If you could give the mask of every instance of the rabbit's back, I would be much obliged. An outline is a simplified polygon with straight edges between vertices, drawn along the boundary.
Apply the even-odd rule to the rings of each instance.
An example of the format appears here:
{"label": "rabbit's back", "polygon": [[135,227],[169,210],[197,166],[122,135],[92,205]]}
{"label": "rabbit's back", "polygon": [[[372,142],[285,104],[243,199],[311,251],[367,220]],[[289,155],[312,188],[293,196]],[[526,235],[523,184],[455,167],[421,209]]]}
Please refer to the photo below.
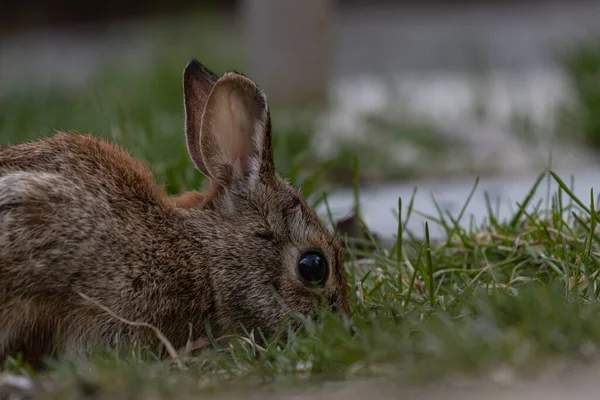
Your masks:
{"label": "rabbit's back", "polygon": [[41,347],[51,334],[74,338],[82,337],[75,331],[94,325],[95,329],[86,332],[95,332],[100,336],[109,331],[119,331],[109,327],[106,316],[77,294],[84,293],[124,316],[133,318],[147,311],[136,308],[132,283],[146,272],[156,251],[153,247],[156,236],[163,234],[166,205],[160,188],[155,184],[151,174],[145,167],[122,150],[92,137],[78,134],[61,134],[35,142],[0,148],[0,328],[0,361],[3,351],[9,351],[18,335],[34,334]]}
{"label": "rabbit's back", "polygon": [[161,189],[156,185],[153,177],[146,165],[130,156],[124,149],[89,135],[85,135],[77,133],[61,133],[37,141],[10,146],[0,146],[0,177],[12,172],[21,171],[56,174],[80,185],[93,193],[100,193],[120,197],[124,196],[127,200],[141,202],[147,204],[155,204],[164,194]]}
{"label": "rabbit's back", "polygon": [[[164,196],[143,164],[129,156],[124,150],[87,135],[73,134],[60,134],[36,142],[0,148],[0,271],[5,275],[34,273],[38,264],[55,265],[57,279],[47,283],[59,284],[69,274],[77,272],[73,270],[65,270],[70,262],[76,262],[81,269],[88,257],[98,260],[104,252],[110,252],[111,257],[105,258],[119,260],[120,256],[135,255],[136,251],[128,244],[141,235],[150,235],[165,209]],[[28,288],[19,285],[24,291]]]}

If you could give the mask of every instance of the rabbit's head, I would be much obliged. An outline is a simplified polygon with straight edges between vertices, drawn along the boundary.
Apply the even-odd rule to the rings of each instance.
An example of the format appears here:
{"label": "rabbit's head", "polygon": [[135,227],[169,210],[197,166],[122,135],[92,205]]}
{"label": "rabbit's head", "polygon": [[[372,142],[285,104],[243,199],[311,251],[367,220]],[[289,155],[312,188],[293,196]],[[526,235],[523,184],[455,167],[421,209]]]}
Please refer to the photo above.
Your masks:
{"label": "rabbit's head", "polygon": [[308,206],[300,192],[277,174],[272,155],[270,113],[266,97],[256,84],[241,74],[231,72],[218,77],[197,61],[191,60],[184,71],[184,93],[187,147],[194,164],[211,180],[212,188],[197,198],[203,214],[213,222],[209,225],[197,223],[196,229],[202,230],[214,294],[214,319],[220,331],[230,331],[243,327],[248,330],[258,328],[263,335],[273,334],[290,311],[314,318],[324,306],[345,314],[349,311],[342,247],[338,239],[322,222],[313,209]]}

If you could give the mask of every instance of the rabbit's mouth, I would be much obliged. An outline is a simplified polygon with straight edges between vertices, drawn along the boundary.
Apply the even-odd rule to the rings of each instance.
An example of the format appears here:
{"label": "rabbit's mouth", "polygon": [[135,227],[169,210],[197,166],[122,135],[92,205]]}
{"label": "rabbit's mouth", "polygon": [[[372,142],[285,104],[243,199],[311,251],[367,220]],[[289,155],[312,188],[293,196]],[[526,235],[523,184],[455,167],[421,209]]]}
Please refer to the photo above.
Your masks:
{"label": "rabbit's mouth", "polygon": [[341,313],[340,312],[340,308],[338,302],[334,300],[333,300],[331,301],[330,302],[329,309],[330,309],[332,313],[337,314]]}

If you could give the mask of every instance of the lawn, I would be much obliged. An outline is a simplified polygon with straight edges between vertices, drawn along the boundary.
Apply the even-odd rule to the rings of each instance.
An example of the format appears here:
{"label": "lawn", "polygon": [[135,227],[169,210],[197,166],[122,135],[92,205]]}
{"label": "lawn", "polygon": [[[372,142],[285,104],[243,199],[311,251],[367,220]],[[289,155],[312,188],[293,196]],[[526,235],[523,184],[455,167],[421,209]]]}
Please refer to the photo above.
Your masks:
{"label": "lawn", "polygon": [[[497,220],[491,205],[486,223],[466,229],[459,228],[458,219],[469,219],[468,215],[451,216],[441,213],[431,218],[431,224],[440,224],[447,232],[446,240],[429,241],[426,225],[423,232],[405,232],[403,228],[416,206],[410,198],[399,199],[398,239],[392,247],[385,246],[367,233],[360,238],[345,238],[352,314],[348,322],[326,315],[318,326],[307,322],[303,333],[290,333],[287,342],[273,342],[263,347],[254,343],[252,334],[238,338],[212,338],[204,349],[174,362],[159,361],[156,354],[141,348],[127,354],[105,351],[86,361],[65,361],[51,365],[46,373],[35,377],[43,381],[51,378],[58,398],[73,398],[93,394],[98,398],[190,398],[200,394],[251,393],[268,388],[360,380],[376,377],[400,384],[417,385],[458,375],[487,376],[501,367],[523,377],[542,369],[544,362],[558,358],[577,361],[594,359],[600,342],[599,259],[600,232],[595,193],[588,198],[576,198],[570,189],[573,183],[545,170],[531,188],[542,187],[547,180],[557,180],[561,189],[547,195],[546,201],[533,205],[528,196],[515,205],[515,214],[507,220]],[[191,54],[180,51],[158,57],[152,68],[144,73],[126,70],[106,70],[82,89],[19,90],[4,94],[0,103],[0,144],[14,143],[50,134],[56,129],[81,130],[116,141],[150,164],[158,180],[172,193],[203,186],[202,177],[187,158],[183,134],[181,70],[191,55],[220,72],[237,66],[235,59],[210,59],[210,47]],[[278,171],[300,187],[313,205],[324,202],[332,184],[322,176],[335,160],[312,161],[309,152],[310,125],[274,115],[275,160]],[[9,360],[2,368],[15,374],[33,374],[18,358]],[[359,185],[358,175],[346,177]]]}

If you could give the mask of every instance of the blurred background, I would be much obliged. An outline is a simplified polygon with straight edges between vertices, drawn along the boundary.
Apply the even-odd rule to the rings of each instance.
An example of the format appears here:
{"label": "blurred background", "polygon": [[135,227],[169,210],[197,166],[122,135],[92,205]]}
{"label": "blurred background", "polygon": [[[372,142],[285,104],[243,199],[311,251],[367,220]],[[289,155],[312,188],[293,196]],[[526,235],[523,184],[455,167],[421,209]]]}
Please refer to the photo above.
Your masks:
{"label": "blurred background", "polygon": [[[499,178],[494,187],[500,195],[519,179],[537,174],[549,164],[584,180],[596,173],[600,136],[600,2],[577,0],[468,1],[316,0],[124,1],[108,0],[91,4],[69,0],[1,0],[0,25],[0,144],[12,143],[52,133],[55,129],[76,129],[118,140],[135,154],[150,162],[158,178],[173,192],[202,183],[184,153],[181,72],[190,57],[196,58],[218,73],[234,69],[254,79],[267,93],[272,110],[277,168],[302,187],[308,197],[325,186],[348,187],[358,178],[364,188],[386,184],[394,197],[409,190],[407,184],[423,182],[463,194],[476,176]],[[389,200],[382,209],[387,213],[394,202]],[[448,200],[448,210],[458,207],[453,200]]]}

